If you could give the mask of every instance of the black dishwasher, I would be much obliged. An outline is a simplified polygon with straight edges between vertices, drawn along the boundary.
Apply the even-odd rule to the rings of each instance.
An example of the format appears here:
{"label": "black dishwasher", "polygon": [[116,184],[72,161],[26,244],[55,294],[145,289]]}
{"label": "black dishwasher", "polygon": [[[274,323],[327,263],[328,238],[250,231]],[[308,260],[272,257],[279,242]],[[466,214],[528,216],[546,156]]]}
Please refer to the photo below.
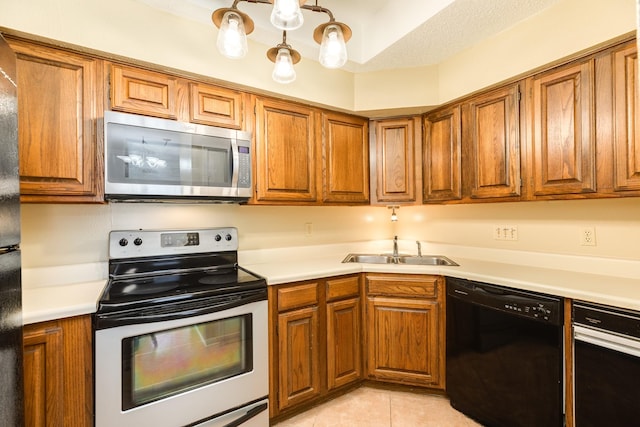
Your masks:
{"label": "black dishwasher", "polygon": [[447,296],[446,391],[453,407],[487,426],[498,427],[544,427],[562,426],[564,422],[563,339],[563,300],[558,297],[456,278],[447,278]]}
{"label": "black dishwasher", "polygon": [[573,309],[574,353],[574,378],[575,418],[576,426],[583,427],[628,426],[637,425],[640,414],[640,389],[637,382],[640,377],[640,313],[632,311],[588,303],[575,302]]}

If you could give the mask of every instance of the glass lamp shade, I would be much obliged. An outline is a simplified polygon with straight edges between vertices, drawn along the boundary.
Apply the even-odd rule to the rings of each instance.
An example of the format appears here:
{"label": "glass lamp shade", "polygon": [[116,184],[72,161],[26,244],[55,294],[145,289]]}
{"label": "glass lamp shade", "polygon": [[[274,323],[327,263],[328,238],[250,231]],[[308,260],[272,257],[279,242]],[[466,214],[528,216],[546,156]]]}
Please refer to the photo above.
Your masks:
{"label": "glass lamp shade", "polygon": [[283,30],[294,30],[301,27],[304,21],[299,2],[299,0],[275,0],[270,19],[271,23],[277,28]]}
{"label": "glass lamp shade", "polygon": [[292,82],[296,79],[296,73],[293,66],[293,61],[289,49],[285,48],[279,48],[275,61],[274,71],[273,69],[272,77],[276,82],[285,84]]}
{"label": "glass lamp shade", "polygon": [[328,25],[324,30],[320,48],[319,61],[325,68],[341,68],[347,61],[347,51],[342,29],[337,25]]}
{"label": "glass lamp shade", "polygon": [[246,34],[242,17],[238,14],[232,11],[229,11],[224,14],[217,37],[217,47],[220,53],[225,56],[232,59],[237,59],[245,57],[248,50]]}

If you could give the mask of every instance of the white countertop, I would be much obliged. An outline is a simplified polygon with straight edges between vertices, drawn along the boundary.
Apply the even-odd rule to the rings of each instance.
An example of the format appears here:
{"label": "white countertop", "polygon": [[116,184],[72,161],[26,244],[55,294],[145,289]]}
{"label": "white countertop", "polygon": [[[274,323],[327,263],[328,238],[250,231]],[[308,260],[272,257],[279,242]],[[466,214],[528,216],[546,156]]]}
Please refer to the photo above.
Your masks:
{"label": "white countertop", "polygon": [[[239,251],[239,265],[266,278],[270,285],[362,272],[429,274],[463,278],[631,309],[640,310],[640,261],[569,256],[553,254],[531,253],[431,244],[423,244],[423,254],[445,255],[460,266],[416,266],[410,265],[341,263],[347,253],[388,253],[389,241],[384,241],[261,250]],[[107,263],[96,263],[36,269],[23,269],[23,322],[27,324],[60,318],[93,313],[98,299],[106,283]],[[400,242],[400,253],[412,253],[411,242]]]}

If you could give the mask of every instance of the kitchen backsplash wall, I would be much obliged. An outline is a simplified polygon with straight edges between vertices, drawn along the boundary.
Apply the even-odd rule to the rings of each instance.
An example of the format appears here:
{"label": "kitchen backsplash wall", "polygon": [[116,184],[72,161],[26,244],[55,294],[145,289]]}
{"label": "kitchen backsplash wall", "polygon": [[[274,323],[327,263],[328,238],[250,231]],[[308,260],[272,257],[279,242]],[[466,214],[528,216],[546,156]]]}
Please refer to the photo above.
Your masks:
{"label": "kitchen backsplash wall", "polygon": [[82,205],[22,204],[22,234],[23,266],[28,268],[107,261],[107,238],[110,230],[127,229],[156,229],[201,228],[223,226],[235,226],[239,229],[240,246],[242,250],[340,243],[357,241],[387,239],[391,234],[390,210],[379,207],[297,207],[249,206],[218,204],[165,204],[116,203],[105,205]]}
{"label": "kitchen backsplash wall", "polygon": [[[107,261],[107,236],[111,229],[160,229],[235,226],[239,229],[241,250],[342,243],[357,241],[392,239],[397,234],[400,240],[445,243],[479,247],[640,260],[637,243],[640,239],[640,197],[615,200],[588,200],[401,207],[397,212],[399,219],[395,224],[390,221],[390,211],[384,207],[271,207],[267,206],[148,204],[70,205],[22,204],[22,233],[23,267],[30,268],[99,262]],[[518,230],[518,241],[493,240],[493,229],[497,226],[515,226]],[[595,227],[596,246],[581,246],[580,233],[583,227]]]}
{"label": "kitchen backsplash wall", "polygon": [[[481,247],[574,255],[640,260],[638,245],[640,238],[640,198],[608,199],[475,204],[471,205],[447,205],[401,208],[396,232],[404,239],[414,238],[426,241]],[[493,234],[495,227],[517,227],[517,240],[495,240]],[[594,227],[596,246],[582,246],[580,240],[581,232],[584,227]]]}

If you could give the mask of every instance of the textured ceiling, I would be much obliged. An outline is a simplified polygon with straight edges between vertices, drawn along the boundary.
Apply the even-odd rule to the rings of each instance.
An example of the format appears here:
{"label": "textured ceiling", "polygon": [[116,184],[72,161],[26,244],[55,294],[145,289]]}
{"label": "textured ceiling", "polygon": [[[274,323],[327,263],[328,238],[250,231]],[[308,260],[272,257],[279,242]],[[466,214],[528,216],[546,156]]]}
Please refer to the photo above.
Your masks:
{"label": "textured ceiling", "polygon": [[[560,0],[404,0],[400,2],[391,0],[308,0],[306,4],[317,4],[331,10],[336,20],[347,24],[353,29],[353,36],[347,45],[350,60],[345,69],[356,72],[373,71],[436,64],[484,39],[488,38],[547,8]],[[181,17],[212,26],[210,16],[215,9],[232,6],[233,0],[137,0],[150,6]],[[269,22],[270,6],[240,1],[238,8],[248,14],[255,22],[257,29],[248,37],[267,46],[274,46],[281,41],[282,33],[272,27]],[[327,15],[303,10],[305,22],[302,28],[287,33],[287,41],[306,58],[316,60],[319,48],[312,38],[313,28],[327,21]]]}

